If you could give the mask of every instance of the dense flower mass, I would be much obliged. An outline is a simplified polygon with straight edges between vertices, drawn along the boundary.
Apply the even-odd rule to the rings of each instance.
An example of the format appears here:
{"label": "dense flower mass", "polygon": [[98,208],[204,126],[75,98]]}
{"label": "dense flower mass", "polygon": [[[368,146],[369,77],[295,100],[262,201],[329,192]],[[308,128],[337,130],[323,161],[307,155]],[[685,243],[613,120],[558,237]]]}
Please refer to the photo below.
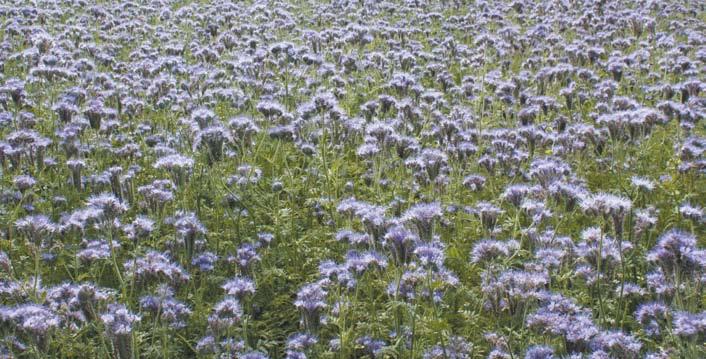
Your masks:
{"label": "dense flower mass", "polygon": [[387,0],[109,1],[5,0],[0,7],[0,358],[376,358],[444,359],[491,358],[706,358],[706,33],[704,4],[698,1]]}

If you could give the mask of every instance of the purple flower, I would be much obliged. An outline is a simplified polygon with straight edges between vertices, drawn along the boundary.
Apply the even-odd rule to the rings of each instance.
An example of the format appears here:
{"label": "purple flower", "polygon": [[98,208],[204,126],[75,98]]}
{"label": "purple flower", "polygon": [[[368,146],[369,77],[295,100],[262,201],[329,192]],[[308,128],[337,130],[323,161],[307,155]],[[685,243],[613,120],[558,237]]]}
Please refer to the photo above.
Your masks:
{"label": "purple flower", "polygon": [[203,252],[192,259],[191,265],[197,267],[200,271],[204,272],[208,272],[213,271],[218,260],[218,256],[213,253],[209,252]]}
{"label": "purple flower", "polygon": [[155,222],[149,218],[144,216],[138,216],[129,224],[123,226],[123,230],[129,239],[133,241],[137,241],[139,239],[147,239],[154,230]]}
{"label": "purple flower", "polygon": [[195,243],[198,236],[205,235],[207,231],[205,227],[193,212],[179,211],[172,217],[168,218],[166,222],[173,224],[179,237],[183,242],[187,257],[187,258],[191,259],[195,250]]}
{"label": "purple flower", "polygon": [[62,230],[69,230],[74,229],[83,232],[92,228],[100,229],[106,222],[104,213],[100,208],[94,207],[87,207],[85,208],[81,208],[74,211],[69,215],[63,218],[61,222]]}
{"label": "purple flower", "polygon": [[[88,242],[84,244],[84,249],[80,250],[76,255],[78,259],[84,262],[89,264],[98,260],[105,259],[110,257],[112,252],[111,249],[111,245],[105,240],[94,240]],[[119,249],[120,247],[119,243],[112,241],[112,249]]]}
{"label": "purple flower", "polygon": [[356,339],[356,344],[360,345],[364,349],[361,351],[372,358],[377,358],[381,354],[382,350],[386,345],[384,341],[374,339],[369,336],[364,336]]}
{"label": "purple flower", "polygon": [[584,197],[580,204],[582,210],[588,214],[597,215],[601,215],[608,219],[612,219],[614,231],[619,238],[622,236],[624,218],[632,210],[632,203],[629,199],[611,194],[607,193],[599,193]]}
{"label": "purple flower", "polygon": [[508,243],[496,240],[489,240],[487,239],[476,242],[473,246],[471,254],[471,263],[481,263],[494,260],[497,258],[506,257],[510,255],[510,249],[517,249],[517,243],[508,244]]}
{"label": "purple flower", "polygon": [[354,288],[357,283],[355,276],[351,272],[346,264],[337,264],[333,261],[329,260],[325,260],[320,263],[319,268],[319,273],[325,280],[321,283],[328,286],[328,281],[335,281],[349,289]]}
{"label": "purple flower", "polygon": [[691,313],[682,311],[674,312],[673,327],[673,333],[678,336],[689,339],[703,340],[706,335],[706,312],[696,313]]}
{"label": "purple flower", "polygon": [[420,244],[415,248],[414,253],[423,267],[428,268],[438,269],[443,268],[445,257],[444,249],[445,247],[443,243],[439,241],[433,241],[435,242]]}
{"label": "purple flower", "polygon": [[366,233],[357,232],[345,229],[336,233],[335,239],[338,241],[342,241],[347,242],[353,245],[367,245],[372,243],[372,238]]}
{"label": "purple flower", "polygon": [[318,338],[309,334],[305,333],[298,333],[290,336],[287,340],[286,348],[289,350],[303,351],[313,346],[318,342]]}
{"label": "purple flower", "polygon": [[531,187],[525,184],[515,184],[509,186],[505,188],[504,192],[501,194],[500,198],[512,204],[518,208],[523,201],[530,193]]}
{"label": "purple flower", "polygon": [[198,124],[199,128],[204,128],[214,122],[218,120],[217,116],[214,112],[207,108],[198,108],[193,111],[191,115],[191,120]]}
{"label": "purple flower", "polygon": [[670,319],[672,310],[664,304],[657,302],[653,302],[649,303],[646,303],[639,306],[635,313],[635,318],[640,324],[645,333],[650,336],[659,336],[666,322]]}
{"label": "purple flower", "polygon": [[453,336],[448,338],[444,345],[436,345],[423,353],[422,359],[470,359],[473,352],[473,345],[460,336]]}
{"label": "purple flower", "polygon": [[241,301],[245,296],[249,295],[253,295],[255,292],[255,283],[251,279],[244,277],[235,277],[225,282],[222,287],[228,296],[232,296]]}
{"label": "purple flower", "polygon": [[268,359],[269,357],[263,353],[258,351],[252,351],[250,352],[244,353],[239,355],[238,358],[243,359]]}
{"label": "purple flower", "polygon": [[559,159],[555,158],[538,158],[531,162],[529,173],[528,173],[530,177],[537,180],[544,188],[548,188],[553,183],[567,176],[571,173],[571,167],[567,164]]}
{"label": "purple flower", "polygon": [[666,349],[662,349],[658,352],[654,352],[648,353],[644,356],[644,359],[670,359],[674,357],[674,349],[672,348],[664,348]]}
{"label": "purple flower", "polygon": [[152,166],[156,169],[164,169],[170,172],[175,183],[182,185],[186,182],[188,176],[194,165],[194,160],[179,154],[171,154],[158,159]]}
{"label": "purple flower", "polygon": [[384,237],[384,245],[392,250],[392,257],[397,265],[408,263],[415,246],[419,239],[418,236],[404,227],[399,225],[389,227]]}
{"label": "purple flower", "polygon": [[226,330],[231,327],[240,322],[243,312],[240,302],[236,298],[227,297],[216,304],[213,308],[212,314],[208,318],[209,327],[216,333]]}
{"label": "purple flower", "polygon": [[209,164],[218,161],[220,161],[223,155],[223,147],[225,143],[229,143],[233,141],[228,130],[219,124],[200,129],[196,131],[196,136],[193,143],[193,149],[195,150],[205,145],[208,150],[208,158]]}
{"label": "purple flower", "polygon": [[260,254],[258,254],[255,246],[249,243],[245,243],[238,248],[234,256],[230,256],[226,259],[230,263],[236,263],[243,273],[248,273],[253,265],[261,260]]}
{"label": "purple flower", "polygon": [[638,358],[642,347],[642,345],[639,340],[632,336],[621,331],[606,331],[600,333],[594,337],[590,345],[594,351],[604,351],[614,357],[625,358]]}
{"label": "purple flower", "polygon": [[[571,249],[561,248],[541,248],[536,250],[534,256],[538,263],[548,269],[552,268],[555,269],[559,268],[564,263],[572,257]],[[519,242],[518,245],[519,248]]]}
{"label": "purple flower", "polygon": [[660,297],[670,297],[674,294],[675,288],[674,284],[665,277],[664,273],[660,267],[657,270],[647,273],[645,277],[646,281],[647,287]]}
{"label": "purple flower", "polygon": [[439,203],[437,202],[432,202],[430,203],[419,203],[414,205],[403,214],[402,219],[406,222],[414,224],[417,228],[421,238],[427,241],[431,239],[433,225],[435,221],[442,218],[443,212]]}
{"label": "purple flower", "polygon": [[621,251],[624,253],[634,248],[630,242],[616,240],[602,232],[602,230],[596,227],[590,227],[581,232],[581,236],[583,241],[577,244],[575,249],[578,256],[581,257],[595,268],[598,269],[599,257],[601,262],[601,271],[604,271],[620,263],[622,259]]}
{"label": "purple flower", "polygon": [[657,215],[658,211],[653,207],[650,207],[646,209],[639,209],[635,211],[634,222],[634,231],[636,236],[642,235],[657,224]]}
{"label": "purple flower", "polygon": [[562,203],[567,211],[572,211],[588,194],[588,190],[582,186],[575,184],[558,181],[553,183],[549,186],[548,190],[554,200],[560,203]]}
{"label": "purple flower", "polygon": [[285,355],[285,359],[307,359],[307,357],[305,353],[297,351],[291,350],[286,350]]}
{"label": "purple flower", "polygon": [[201,234],[202,235],[207,233],[206,229],[194,213],[190,212],[179,211],[170,221],[176,229],[177,233],[185,238],[191,238],[197,235]]}
{"label": "purple flower", "polygon": [[531,346],[526,350],[524,358],[527,359],[551,359],[555,358],[554,350],[552,347],[543,345],[535,345]]}
{"label": "purple flower", "polygon": [[474,192],[479,191],[483,188],[486,182],[486,178],[482,176],[478,175],[470,175],[466,177],[465,177],[463,181],[463,186]]}
{"label": "purple flower", "polygon": [[405,161],[405,166],[406,166],[415,170],[415,177],[423,183],[433,182],[438,176],[449,173],[448,164],[448,156],[442,150],[431,148],[424,148],[418,156]]}
{"label": "purple flower", "polygon": [[476,207],[472,209],[472,213],[476,215],[480,219],[481,223],[485,229],[490,230],[494,229],[498,219],[504,212],[503,210],[489,202],[481,201],[476,204]]}
{"label": "purple flower", "polygon": [[481,290],[486,299],[486,308],[493,311],[498,312],[506,311],[512,314],[516,313],[528,303],[541,297],[542,292],[549,281],[548,274],[543,272],[535,272],[515,270],[509,270],[496,274],[489,270],[485,270],[481,276]]}
{"label": "purple flower", "polygon": [[170,259],[164,254],[156,251],[148,251],[145,255],[134,260],[129,260],[125,261],[124,266],[128,276],[134,276],[137,282],[145,282],[167,280],[173,283],[180,283],[187,282],[190,277],[181,267],[176,264],[172,263]]}
{"label": "purple flower", "polygon": [[188,319],[192,312],[185,304],[177,300],[174,296],[173,290],[165,285],[161,285],[157,290],[156,295],[144,296],[140,299],[140,307],[144,310],[148,311],[155,315],[159,315],[160,320],[168,324],[171,329],[180,329],[185,327]]}
{"label": "purple flower", "polygon": [[262,101],[257,104],[256,108],[259,112],[263,114],[263,116],[270,118],[272,117],[276,117],[280,116],[286,112],[286,111],[282,105],[278,103],[270,101]]}
{"label": "purple flower", "polygon": [[109,304],[107,312],[101,315],[101,319],[106,329],[107,333],[111,336],[122,336],[131,334],[136,324],[140,322],[141,319],[139,315],[134,314],[129,311],[125,305],[119,304]]}
{"label": "purple flower", "polygon": [[218,350],[218,346],[215,339],[211,334],[202,338],[198,341],[196,345],[196,349],[199,353],[204,355],[211,354],[215,354]]}
{"label": "purple flower", "polygon": [[124,213],[129,209],[128,205],[111,193],[102,193],[96,196],[92,196],[88,199],[87,204],[89,208],[94,208],[98,209],[110,220],[114,219],[118,217]]}
{"label": "purple flower", "polygon": [[327,293],[319,283],[312,283],[304,286],[300,289],[294,302],[294,306],[302,312],[302,319],[305,327],[308,331],[313,333],[318,328],[321,312],[321,311],[327,308],[326,297]]}
{"label": "purple flower", "polygon": [[262,247],[262,246],[266,246],[272,243],[272,242],[275,238],[275,234],[268,232],[259,232],[257,235],[258,244]]}
{"label": "purple flower", "polygon": [[621,291],[623,296],[628,297],[634,296],[638,298],[643,296],[647,293],[643,288],[636,284],[628,282],[625,282],[620,285],[617,285],[615,291],[617,295],[621,295]]}
{"label": "purple flower", "polygon": [[364,143],[356,150],[356,154],[360,157],[366,159],[370,159],[372,158],[380,152],[380,149],[376,143]]}
{"label": "purple flower", "polygon": [[703,208],[693,205],[689,203],[685,203],[679,206],[679,212],[685,219],[689,219],[694,221],[698,223],[704,222],[705,218]]}
{"label": "purple flower", "polygon": [[526,323],[529,328],[539,332],[541,334],[548,334],[562,336],[575,349],[584,350],[592,338],[599,332],[598,328],[593,322],[591,312],[578,306],[572,299],[568,299],[560,295],[550,293],[545,295],[542,300],[543,304],[538,310],[527,317]]}
{"label": "purple flower", "polygon": [[57,226],[46,216],[42,215],[31,215],[19,219],[15,222],[15,226],[19,232],[25,235],[30,242],[36,245],[40,245],[45,237],[53,234],[57,230]]}
{"label": "purple flower", "polygon": [[361,201],[359,201],[354,198],[349,198],[341,201],[337,207],[337,212],[347,215],[352,219],[357,218],[362,222],[367,232],[377,238],[382,236],[387,219],[385,215],[386,207],[374,205]]}
{"label": "purple flower", "polygon": [[100,316],[102,322],[105,328],[107,336],[111,339],[120,359],[132,358],[132,346],[131,335],[136,325],[140,323],[141,317],[129,311],[125,305],[119,304],[109,304],[108,311]]}
{"label": "purple flower", "polygon": [[655,247],[647,253],[646,258],[649,262],[657,264],[666,274],[670,275],[676,271],[682,275],[686,275],[698,271],[703,271],[706,267],[706,261],[703,260],[706,258],[706,251],[697,249],[696,246],[696,237],[692,234],[674,229],[661,235]]}
{"label": "purple flower", "polygon": [[631,178],[631,185],[638,189],[639,189],[645,192],[651,192],[655,187],[655,183],[651,180],[644,177],[634,176],[632,177]]}
{"label": "purple flower", "polygon": [[356,275],[362,275],[362,273],[371,268],[383,269],[387,267],[387,260],[385,257],[374,251],[356,252],[358,251],[349,251],[346,256],[345,268]]}
{"label": "purple flower", "polygon": [[18,175],[13,178],[13,183],[18,190],[23,193],[29,189],[31,189],[37,182],[33,177],[26,175]]}
{"label": "purple flower", "polygon": [[44,337],[51,331],[59,327],[60,323],[60,318],[51,310],[43,306],[35,304],[25,304],[12,308],[3,308],[2,317],[13,321],[17,329],[27,333],[33,336],[38,336],[37,341]]}

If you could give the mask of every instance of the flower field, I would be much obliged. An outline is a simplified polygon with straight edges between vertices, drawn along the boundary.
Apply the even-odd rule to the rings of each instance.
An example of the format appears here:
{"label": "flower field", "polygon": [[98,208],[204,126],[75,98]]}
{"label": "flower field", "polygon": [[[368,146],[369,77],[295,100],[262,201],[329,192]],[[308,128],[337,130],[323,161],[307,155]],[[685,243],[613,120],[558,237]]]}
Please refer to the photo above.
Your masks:
{"label": "flower field", "polygon": [[706,358],[706,3],[698,1],[522,0],[393,0],[190,1],[2,0],[0,10],[0,358],[92,358],[393,359]]}

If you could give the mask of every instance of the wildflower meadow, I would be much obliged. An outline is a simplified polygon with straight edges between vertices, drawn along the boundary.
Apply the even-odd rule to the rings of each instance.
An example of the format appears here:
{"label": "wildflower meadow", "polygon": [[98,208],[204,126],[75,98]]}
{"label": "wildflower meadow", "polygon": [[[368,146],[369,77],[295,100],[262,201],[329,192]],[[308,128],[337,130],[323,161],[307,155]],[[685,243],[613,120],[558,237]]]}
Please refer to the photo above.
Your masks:
{"label": "wildflower meadow", "polygon": [[695,0],[144,0],[0,0],[0,358],[471,359],[629,359],[706,358],[706,4]]}

